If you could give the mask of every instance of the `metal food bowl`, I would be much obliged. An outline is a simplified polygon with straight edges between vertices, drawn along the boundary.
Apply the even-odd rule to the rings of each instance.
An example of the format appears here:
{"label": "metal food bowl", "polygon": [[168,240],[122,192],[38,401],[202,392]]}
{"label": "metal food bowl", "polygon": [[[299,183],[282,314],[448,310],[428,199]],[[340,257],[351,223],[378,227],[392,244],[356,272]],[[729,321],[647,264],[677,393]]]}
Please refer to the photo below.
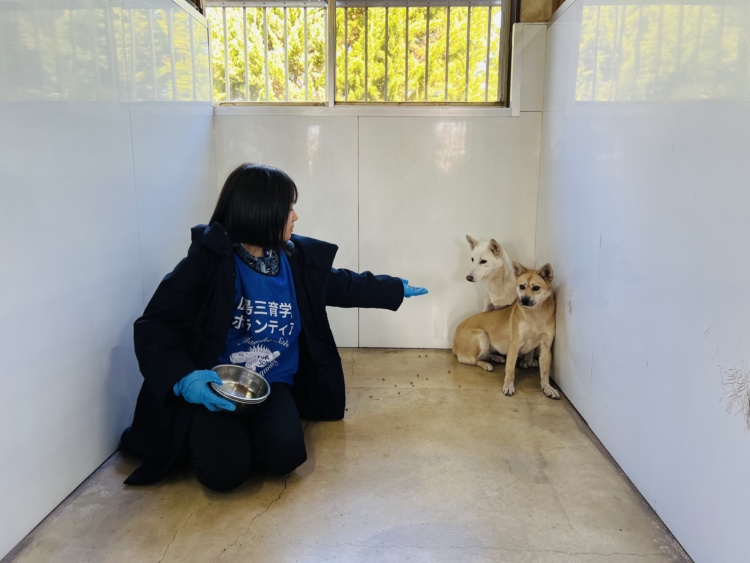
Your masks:
{"label": "metal food bowl", "polygon": [[236,407],[235,411],[229,411],[239,414],[245,413],[255,405],[261,403],[266,400],[270,393],[270,386],[267,380],[257,373],[243,366],[228,364],[221,364],[212,368],[222,380],[221,386],[212,382],[210,386],[216,393],[232,402]]}

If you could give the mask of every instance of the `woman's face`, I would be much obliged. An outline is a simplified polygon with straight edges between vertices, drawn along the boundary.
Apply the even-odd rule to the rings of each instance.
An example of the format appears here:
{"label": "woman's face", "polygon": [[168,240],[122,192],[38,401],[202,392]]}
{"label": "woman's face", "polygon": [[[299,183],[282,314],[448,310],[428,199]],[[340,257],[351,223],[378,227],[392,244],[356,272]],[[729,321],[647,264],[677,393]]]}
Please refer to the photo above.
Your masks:
{"label": "woman's face", "polygon": [[289,241],[292,235],[294,226],[294,222],[299,218],[295,211],[293,205],[290,208],[288,217],[287,222],[285,227],[283,241]]}

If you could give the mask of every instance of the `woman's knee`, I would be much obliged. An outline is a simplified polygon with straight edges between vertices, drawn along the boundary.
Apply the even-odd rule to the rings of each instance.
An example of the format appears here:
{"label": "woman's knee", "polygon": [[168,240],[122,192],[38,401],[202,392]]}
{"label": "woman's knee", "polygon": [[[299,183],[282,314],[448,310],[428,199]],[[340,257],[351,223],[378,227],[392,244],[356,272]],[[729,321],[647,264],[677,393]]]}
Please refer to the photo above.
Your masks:
{"label": "woman's knee", "polygon": [[263,469],[268,472],[277,475],[284,475],[290,473],[303,464],[307,459],[307,454],[304,442],[300,444],[290,445],[274,448],[267,452],[262,462]]}
{"label": "woman's knee", "polygon": [[189,441],[192,471],[198,480],[207,488],[218,491],[226,491],[238,487],[251,473],[252,455],[249,439],[243,425],[236,418],[206,411],[196,414],[191,425]]}
{"label": "woman's knee", "polygon": [[241,456],[234,455],[230,459],[194,460],[192,465],[193,473],[200,483],[207,488],[218,492],[228,491],[237,488],[249,477],[251,466],[249,451],[246,456]]}

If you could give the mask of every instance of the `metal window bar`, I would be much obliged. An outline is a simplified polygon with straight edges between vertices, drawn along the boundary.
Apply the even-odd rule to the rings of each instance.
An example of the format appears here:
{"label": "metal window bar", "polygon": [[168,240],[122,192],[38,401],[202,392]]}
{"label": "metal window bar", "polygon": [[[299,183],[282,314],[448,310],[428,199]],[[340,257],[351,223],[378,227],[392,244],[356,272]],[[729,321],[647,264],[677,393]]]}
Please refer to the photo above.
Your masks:
{"label": "metal window bar", "polygon": [[270,101],[270,88],[269,65],[268,38],[268,26],[267,7],[264,6],[263,11],[264,33],[264,67],[265,89],[265,101]]}
{"label": "metal window bar", "polygon": [[446,22],[446,37],[445,60],[445,74],[444,97],[444,102],[448,100],[449,79],[450,45],[450,20],[451,16],[450,11],[450,6],[447,7]]}
{"label": "metal window bar", "polygon": [[492,6],[488,6],[487,11],[487,55],[484,64],[484,102],[488,101],[490,98],[490,49],[492,49]]}
{"label": "metal window bar", "polygon": [[349,83],[348,72],[348,56],[349,52],[348,43],[348,8],[345,8],[344,11],[344,23],[345,21],[344,30],[345,28],[343,41],[345,54],[345,71],[344,94],[344,99],[348,100]]}
{"label": "metal window bar", "polygon": [[226,9],[222,9],[223,27],[223,35],[222,39],[224,48],[224,58],[225,80],[225,101],[231,101],[230,91],[229,60],[228,53],[229,47],[227,26]]}
{"label": "metal window bar", "polygon": [[325,34],[327,44],[325,50],[325,65],[324,69],[326,78],[326,84],[325,89],[328,107],[333,107],[336,96],[336,81],[335,77],[337,40],[336,35],[336,14],[335,10],[326,9],[323,14]]}
{"label": "metal window bar", "polygon": [[283,7],[283,19],[284,41],[284,59],[285,93],[285,101],[289,102],[289,59],[288,36],[288,17],[287,8]]}
{"label": "metal window bar", "polygon": [[508,90],[507,86],[510,80],[510,44],[511,22],[511,2],[503,2],[501,10],[502,19],[501,28],[502,39],[499,43],[499,50],[498,57],[499,61],[498,82],[498,88],[497,93],[498,99],[506,103],[508,102]]}
{"label": "metal window bar", "polygon": [[308,18],[307,7],[303,7],[303,13],[304,27],[303,31],[304,35],[304,73],[305,95],[305,100],[308,101],[310,99],[309,94],[309,77],[308,54],[309,49],[308,40]]}
{"label": "metal window bar", "polygon": [[425,103],[428,99],[429,79],[429,63],[430,59],[429,54],[430,25],[430,9],[429,5],[426,9],[426,23],[425,46],[425,84],[424,99]]}
{"label": "metal window bar", "polygon": [[409,84],[409,26],[409,8],[407,5],[406,10],[406,15],[405,38],[405,77],[404,96],[404,100],[408,102]]}
{"label": "metal window bar", "polygon": [[245,80],[245,100],[250,101],[249,72],[248,47],[248,40],[247,17],[247,10],[245,6],[242,7],[243,33],[244,74]]}
{"label": "metal window bar", "polygon": [[369,10],[365,8],[365,61],[364,98],[365,102],[369,101],[368,100],[368,92],[369,56],[368,48],[369,46],[369,35],[368,18]]}
{"label": "metal window bar", "polygon": [[389,7],[386,6],[385,11],[385,33],[384,56],[385,78],[384,84],[385,86],[384,97],[384,101],[388,103],[388,63],[389,55],[388,57],[389,37]]}
{"label": "metal window bar", "polygon": [[467,9],[467,27],[466,50],[465,75],[465,95],[464,102],[468,102],[469,88],[469,76],[470,58],[471,36],[471,5]]}

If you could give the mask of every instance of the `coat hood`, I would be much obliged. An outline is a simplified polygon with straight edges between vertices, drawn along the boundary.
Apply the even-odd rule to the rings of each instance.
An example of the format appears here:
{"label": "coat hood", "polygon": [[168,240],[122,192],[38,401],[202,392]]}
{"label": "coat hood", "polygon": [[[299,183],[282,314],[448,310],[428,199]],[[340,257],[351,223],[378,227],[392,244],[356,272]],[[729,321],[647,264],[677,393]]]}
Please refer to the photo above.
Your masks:
{"label": "coat hood", "polygon": [[212,251],[220,254],[232,252],[232,242],[225,228],[217,222],[215,222],[209,226],[209,225],[202,224],[194,226],[191,230],[191,240],[200,244]]}

